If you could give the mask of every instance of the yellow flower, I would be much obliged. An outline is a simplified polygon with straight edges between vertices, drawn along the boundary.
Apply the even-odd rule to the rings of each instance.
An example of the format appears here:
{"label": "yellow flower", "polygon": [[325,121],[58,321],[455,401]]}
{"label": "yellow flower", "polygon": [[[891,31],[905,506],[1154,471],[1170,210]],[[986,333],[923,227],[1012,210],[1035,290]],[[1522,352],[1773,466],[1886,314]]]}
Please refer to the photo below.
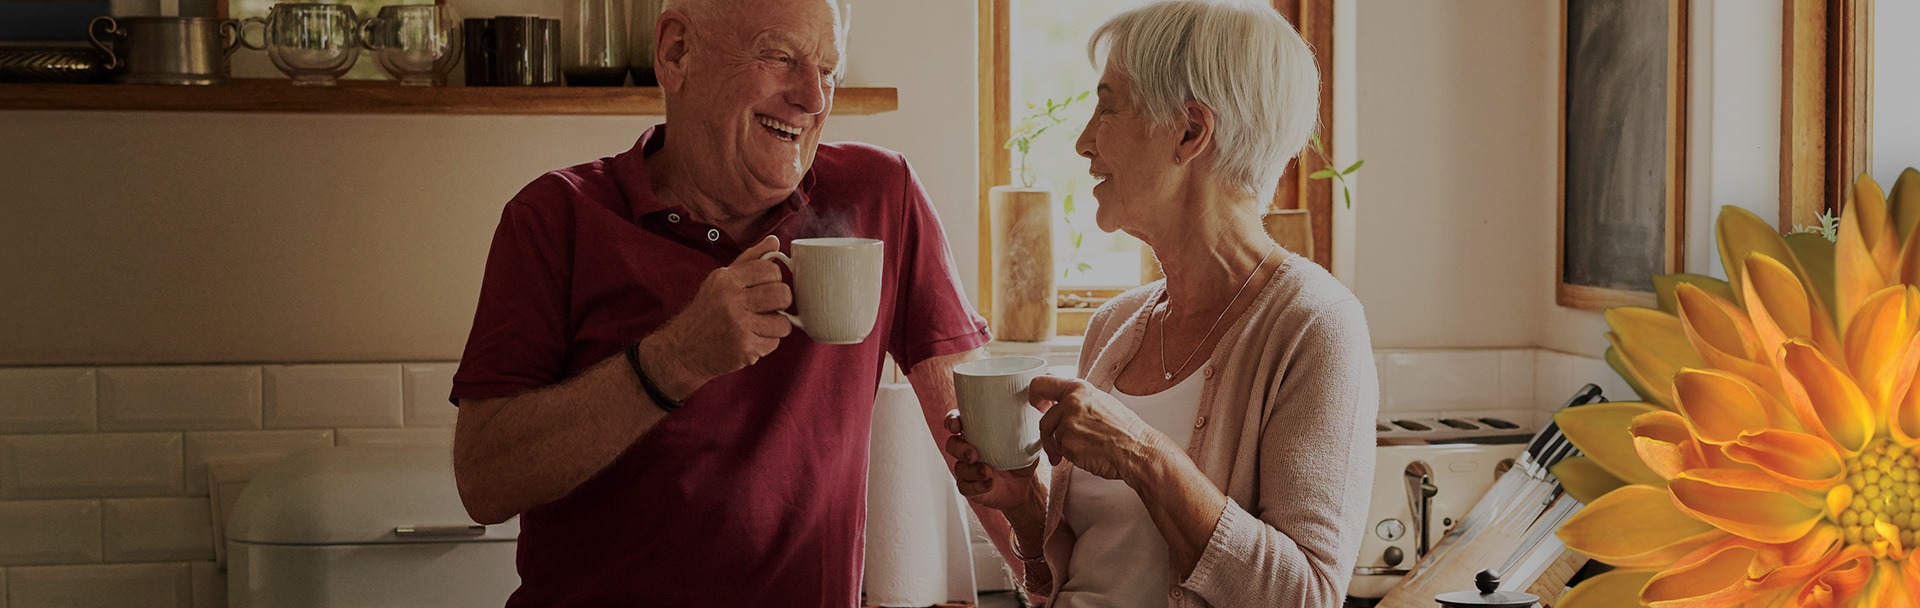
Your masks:
{"label": "yellow flower", "polygon": [[1555,415],[1562,430],[1583,453],[1554,467],[1569,493],[1588,504],[1558,531],[1569,547],[1617,569],[1581,583],[1562,599],[1561,608],[1585,608],[1633,603],[1657,607],[1780,606],[1920,607],[1920,449],[1920,237],[1920,171],[1908,168],[1895,183],[1891,203],[1872,179],[1862,175],[1839,223],[1837,243],[1811,233],[1781,236],[1761,219],[1737,207],[1726,207],[1715,225],[1727,281],[1687,273],[1656,278],[1659,308],[1608,309],[1607,361],[1646,401],[1582,406]]}

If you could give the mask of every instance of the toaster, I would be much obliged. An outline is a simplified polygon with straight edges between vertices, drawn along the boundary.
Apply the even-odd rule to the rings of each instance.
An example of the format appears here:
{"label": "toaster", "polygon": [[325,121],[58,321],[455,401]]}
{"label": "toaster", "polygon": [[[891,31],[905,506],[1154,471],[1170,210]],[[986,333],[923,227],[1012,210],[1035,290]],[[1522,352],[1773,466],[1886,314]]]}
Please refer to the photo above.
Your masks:
{"label": "toaster", "polygon": [[[1528,431],[1522,428],[1502,429],[1503,434],[1471,437],[1450,437],[1438,443],[1398,443],[1382,437],[1376,451],[1376,472],[1372,484],[1367,526],[1348,591],[1349,598],[1364,600],[1383,597],[1457,520],[1465,516],[1524,449]],[[1396,434],[1407,429],[1396,427]]]}

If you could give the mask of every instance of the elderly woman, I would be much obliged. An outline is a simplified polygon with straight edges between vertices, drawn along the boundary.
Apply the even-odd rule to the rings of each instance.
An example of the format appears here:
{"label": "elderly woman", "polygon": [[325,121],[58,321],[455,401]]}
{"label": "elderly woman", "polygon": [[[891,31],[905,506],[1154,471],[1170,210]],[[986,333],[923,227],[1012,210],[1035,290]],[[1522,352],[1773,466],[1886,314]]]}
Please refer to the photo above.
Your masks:
{"label": "elderly woman", "polygon": [[1301,37],[1275,11],[1262,6],[1181,0],[1154,3],[1119,15],[1098,28],[1090,44],[1090,57],[1106,49],[1097,107],[1075,146],[1090,162],[1101,230],[1124,230],[1154,247],[1167,278],[1117,296],[1094,314],[1081,352],[1079,381],[1043,376],[1031,384],[1032,402],[1042,410],[1041,445],[1055,464],[1049,485],[1032,470],[995,471],[980,463],[955,411],[947,416],[948,450],[961,493],[1004,514],[1014,531],[1014,553],[1024,564],[1023,587],[1055,606],[1336,606],[1341,604],[1362,536],[1372,471],[1378,387],[1362,308],[1352,294],[1319,266],[1278,246],[1264,232],[1260,217],[1288,159],[1300,152],[1314,124],[1318,85],[1314,59]]}

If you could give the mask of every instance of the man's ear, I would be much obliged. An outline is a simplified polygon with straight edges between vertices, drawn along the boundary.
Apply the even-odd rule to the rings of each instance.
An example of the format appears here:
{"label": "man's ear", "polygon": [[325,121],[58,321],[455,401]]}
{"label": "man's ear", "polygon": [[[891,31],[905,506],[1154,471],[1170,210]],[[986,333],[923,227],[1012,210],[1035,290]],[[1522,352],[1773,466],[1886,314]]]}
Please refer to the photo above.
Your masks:
{"label": "man's ear", "polygon": [[688,18],[679,11],[670,9],[662,13],[656,28],[656,51],[654,59],[654,69],[660,85],[664,92],[677,93],[684,84],[687,71],[688,47]]}
{"label": "man's ear", "polygon": [[1183,105],[1183,113],[1179,120],[1181,130],[1180,139],[1176,144],[1176,157],[1190,161],[1209,151],[1214,130],[1215,118],[1213,110],[1205,104],[1195,100],[1188,100]]}

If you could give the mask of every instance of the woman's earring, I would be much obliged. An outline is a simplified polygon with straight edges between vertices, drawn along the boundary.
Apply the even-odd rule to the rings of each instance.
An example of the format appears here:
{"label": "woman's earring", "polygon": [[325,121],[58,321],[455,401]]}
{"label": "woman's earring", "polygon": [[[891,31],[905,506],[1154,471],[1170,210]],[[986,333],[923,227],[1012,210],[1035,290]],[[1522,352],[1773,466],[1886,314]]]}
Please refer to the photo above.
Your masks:
{"label": "woman's earring", "polygon": [[1180,155],[1176,154],[1174,157],[1174,162],[1177,164],[1182,164],[1183,160]]}

